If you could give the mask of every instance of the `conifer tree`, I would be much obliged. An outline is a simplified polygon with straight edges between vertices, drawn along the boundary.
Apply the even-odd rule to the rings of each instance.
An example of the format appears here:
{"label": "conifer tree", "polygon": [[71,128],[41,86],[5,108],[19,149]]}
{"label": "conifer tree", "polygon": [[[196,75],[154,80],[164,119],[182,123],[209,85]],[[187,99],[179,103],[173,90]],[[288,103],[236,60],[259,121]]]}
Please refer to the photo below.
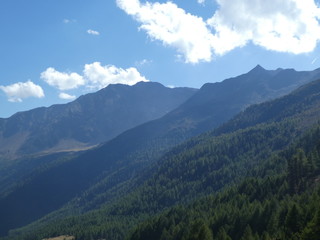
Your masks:
{"label": "conifer tree", "polygon": [[215,238],[217,240],[232,240],[230,236],[228,235],[223,227],[221,227],[218,232]]}
{"label": "conifer tree", "polygon": [[318,210],[315,216],[311,222],[309,222],[309,223],[305,229],[303,230],[302,235],[302,239],[305,240],[319,240],[320,234],[320,210]]}
{"label": "conifer tree", "polygon": [[286,217],[285,223],[286,229],[288,231],[286,231],[289,236],[293,234],[298,232],[300,229],[300,219],[301,215],[299,210],[296,204],[292,204],[294,205],[290,208]]}
{"label": "conifer tree", "polygon": [[251,225],[247,225],[240,240],[255,240],[255,238],[252,232],[252,230],[250,226]]}

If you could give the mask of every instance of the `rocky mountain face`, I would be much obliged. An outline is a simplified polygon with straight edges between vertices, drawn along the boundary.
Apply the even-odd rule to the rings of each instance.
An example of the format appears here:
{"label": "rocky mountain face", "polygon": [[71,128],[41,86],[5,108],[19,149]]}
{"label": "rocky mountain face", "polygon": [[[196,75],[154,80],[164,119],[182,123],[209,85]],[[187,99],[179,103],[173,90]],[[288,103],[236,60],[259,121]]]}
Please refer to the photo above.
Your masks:
{"label": "rocky mountain face", "polygon": [[293,90],[302,85],[320,78],[320,68],[313,71],[296,71],[293,69],[287,69],[267,70],[258,65],[253,69],[245,74],[216,83],[207,83],[194,95],[178,108],[165,116],[172,126],[180,125],[179,123],[186,123],[184,130],[189,132],[194,135],[218,126],[249,106],[279,97],[289,93]]}
{"label": "rocky mountain face", "polygon": [[194,94],[198,90],[189,88],[168,88],[158,83],[148,82],[141,82],[133,86],[121,85],[122,84],[111,85],[95,93],[87,94],[68,104],[54,105],[48,108],[38,108],[30,111],[18,113],[7,119],[0,119],[0,154],[1,158],[11,158],[27,154],[31,154],[45,152],[53,152],[83,149],[109,140],[126,130],[148,121],[156,119],[164,115],[178,106]]}

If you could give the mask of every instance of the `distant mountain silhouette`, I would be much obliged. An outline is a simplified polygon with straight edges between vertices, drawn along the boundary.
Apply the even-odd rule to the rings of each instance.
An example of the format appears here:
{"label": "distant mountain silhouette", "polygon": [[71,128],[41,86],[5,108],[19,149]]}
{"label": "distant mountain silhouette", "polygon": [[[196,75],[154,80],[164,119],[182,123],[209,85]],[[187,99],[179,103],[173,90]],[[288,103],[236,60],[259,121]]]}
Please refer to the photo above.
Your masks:
{"label": "distant mountain silhouette", "polygon": [[195,94],[179,107],[159,119],[149,122],[129,131],[120,137],[128,136],[131,132],[139,139],[139,132],[145,132],[149,135],[142,134],[140,138],[147,139],[149,143],[153,139],[165,139],[166,143],[173,143],[201,133],[217,127],[231,118],[236,114],[245,109],[250,105],[259,103],[282,96],[289,93],[300,86],[320,78],[320,68],[313,71],[296,71],[292,69],[288,69],[266,70],[259,65],[245,74],[216,83],[207,83]]}
{"label": "distant mountain silhouette", "polygon": [[30,111],[18,113],[7,119],[0,119],[0,154],[4,159],[4,156],[11,157],[42,152],[53,152],[76,149],[80,149],[107,141],[124,131],[145,122],[161,117],[178,106],[195,93],[197,89],[185,88],[168,88],[158,83],[148,82],[140,82],[133,86],[123,85],[119,84],[111,85],[95,93],[87,94],[68,104],[54,105],[48,108],[38,108]]}
{"label": "distant mountain silhouette", "polygon": [[320,78],[320,68],[313,71],[296,71],[292,69],[288,69],[266,70],[259,65],[247,73],[234,78],[228,79],[222,82],[205,84],[199,91],[176,110],[165,116],[174,126],[177,118],[180,121],[188,122],[189,127],[185,126],[187,130],[194,134],[197,134],[215,127],[228,120],[237,113],[243,110],[252,104],[256,104],[285,95],[300,86],[309,82]]}

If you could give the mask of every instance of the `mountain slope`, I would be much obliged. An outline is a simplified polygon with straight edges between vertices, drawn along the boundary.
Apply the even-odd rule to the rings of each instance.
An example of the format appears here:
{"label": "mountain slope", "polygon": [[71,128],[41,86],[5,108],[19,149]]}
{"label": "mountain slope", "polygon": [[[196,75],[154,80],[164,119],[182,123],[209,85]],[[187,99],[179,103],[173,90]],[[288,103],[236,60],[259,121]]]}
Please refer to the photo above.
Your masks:
{"label": "mountain slope", "polygon": [[[284,70],[268,71],[259,66],[249,72],[238,77],[226,80],[220,83],[208,84],[203,87],[192,97],[182,105],[163,117],[144,124],[127,131],[98,148],[86,152],[77,157],[58,162],[43,170],[31,172],[22,185],[11,189],[6,197],[0,200],[0,210],[9,214],[12,219],[10,224],[2,226],[2,234],[9,229],[26,224],[62,206],[76,196],[82,196],[81,202],[85,202],[85,206],[78,211],[83,212],[94,209],[105,203],[113,201],[117,196],[130,191],[131,188],[121,188],[124,193],[118,194],[108,194],[115,186],[131,180],[136,173],[156,160],[173,146],[192,136],[215,127],[227,120],[250,104],[281,95],[303,83],[309,81],[319,75],[319,70],[308,72],[297,72],[293,70]],[[78,203],[72,203],[72,209],[77,209]],[[57,199],[52,198],[52,195],[61,196]],[[271,126],[276,129],[282,126]],[[40,197],[38,193],[46,193]],[[41,209],[36,207],[38,205],[43,207]],[[222,144],[225,139],[221,138]],[[46,206],[47,201],[51,204]],[[25,209],[20,211],[16,209]]]}
{"label": "mountain slope", "polygon": [[[159,186],[171,186],[166,192],[174,191],[178,184],[172,184],[172,182],[182,183],[179,190],[180,194],[176,193],[167,199],[174,202],[188,197],[192,199],[194,192],[216,191],[230,182],[237,182],[238,177],[242,177],[248,174],[257,166],[263,165],[265,160],[270,157],[279,150],[283,149],[291,143],[305,131],[317,123],[320,117],[320,79],[301,87],[290,94],[281,98],[247,108],[244,112],[239,114],[222,126],[213,131],[192,139],[179,146],[170,152],[163,158],[158,163],[154,176],[149,184],[156,185],[159,180]],[[274,171],[281,170],[281,165],[274,167]],[[274,159],[274,161],[279,161],[279,159]],[[187,194],[191,188],[190,194]]]}
{"label": "mountain slope", "polygon": [[[99,210],[76,218],[72,217],[56,223],[53,227],[49,225],[42,232],[31,235],[30,240],[42,234],[52,234],[52,229],[59,229],[59,234],[78,234],[79,239],[86,239],[86,234],[91,233],[95,236],[116,239],[122,239],[129,229],[143,219],[175,204],[188,202],[196,197],[200,197],[218,190],[238,181],[247,176],[255,176],[254,174],[265,176],[275,173],[281,173],[286,166],[283,156],[272,157],[291,143],[307,129],[311,127],[318,121],[320,114],[320,96],[318,89],[320,89],[320,80],[300,88],[291,94],[276,100],[251,107],[244,112],[234,118],[231,122],[238,122],[242,119],[243,123],[237,126],[233,123],[233,131],[225,130],[228,123],[223,126],[224,130],[219,129],[192,139],[170,151],[149,169],[145,173],[130,180],[125,191],[121,192],[123,188],[119,185],[119,193],[116,189],[106,188],[105,193],[110,196],[115,195],[113,199],[105,200],[105,206]],[[255,119],[258,113],[273,113],[272,117],[261,117],[253,123],[246,124],[244,119]],[[90,204],[90,198],[85,194],[77,201],[83,204]],[[282,111],[271,111],[275,108]],[[94,223],[94,228],[89,227]]]}
{"label": "mountain slope", "polygon": [[274,171],[272,161],[268,161],[270,166],[258,166],[259,170],[255,176],[242,181],[234,187],[228,189],[218,194],[213,194],[199,199],[186,206],[179,206],[167,210],[159,216],[151,218],[138,226],[131,236],[130,240],[159,239],[212,239],[212,234],[218,239],[232,239],[236,240],[243,239],[289,239],[318,240],[320,231],[320,186],[319,182],[320,172],[320,151],[319,147],[320,141],[320,127],[318,123],[287,150],[280,153],[277,157],[282,159],[286,166],[279,172],[267,177],[261,176],[258,172]]}
{"label": "mountain slope", "polygon": [[154,141],[160,144],[164,143],[168,145],[173,145],[186,139],[217,127],[223,123],[229,120],[235,115],[249,106],[279,97],[289,93],[300,86],[320,78],[320,69],[299,72],[292,69],[288,69],[266,70],[258,65],[248,73],[216,83],[207,83],[195,94],[180,106],[161,118],[141,125],[131,130],[120,136],[118,142],[122,138],[128,138],[135,139],[135,144],[141,143],[141,145],[150,144]]}
{"label": "mountain slope", "polygon": [[[247,73],[218,83],[208,83],[203,86],[198,93],[193,96],[177,109],[164,117],[172,121],[171,126],[174,126],[180,123],[189,123],[184,131],[189,131],[194,135],[216,127],[225,122],[239,112],[243,110],[252,104],[256,104],[285,95],[302,85],[320,78],[320,68],[313,71],[296,71],[292,69],[288,69],[266,70],[259,65]],[[179,118],[179,122],[175,120]]]}
{"label": "mountain slope", "polygon": [[220,83],[206,84],[195,94],[179,107],[160,118],[146,123],[129,130],[112,140],[111,143],[119,146],[125,142],[131,144],[126,144],[126,148],[124,152],[128,155],[128,153],[140,152],[153,146],[166,149],[188,138],[217,127],[230,119],[235,115],[250,105],[255,104],[278,97],[285,95],[303,84],[310,82],[320,77],[320,68],[313,71],[298,72],[292,69],[265,70],[259,65],[247,73],[234,78],[228,79]]}
{"label": "mountain slope", "polygon": [[160,117],[177,107],[196,92],[196,89],[184,88],[167,88],[158,83],[146,82],[140,82],[133,86],[121,85],[122,84],[111,85],[95,93],[85,95],[70,103],[61,105],[54,105],[48,108],[40,108],[25,112],[18,113],[7,119],[0,119],[0,154],[1,158],[20,156],[26,154],[32,154],[42,152],[53,152],[67,150],[75,150],[98,144],[109,140],[124,131],[140,124]]}
{"label": "mountain slope", "polygon": [[[151,171],[146,174],[145,181],[141,183],[129,194],[106,206],[102,211],[85,215],[77,221],[78,226],[83,226],[94,219],[100,219],[96,216],[110,215],[109,220],[115,219],[119,216],[130,219],[133,226],[138,222],[131,218],[143,219],[148,214],[152,215],[178,203],[184,204],[196,198],[221,190],[230,184],[235,183],[248,176],[261,177],[281,174],[286,168],[286,155],[277,153],[282,150],[298,139],[302,132],[316,124],[320,116],[320,94],[312,94],[319,92],[320,80],[302,88],[290,95],[275,101],[253,107],[267,110],[278,105],[284,112],[288,109],[296,109],[284,117],[273,115],[274,118],[278,118],[277,122],[262,119],[259,123],[244,129],[238,129],[230,133],[217,136],[215,132],[190,140],[171,151],[157,163]],[[105,237],[112,236],[111,229],[103,226],[106,232]],[[294,102],[287,101],[299,95],[300,102]],[[250,107],[246,113],[250,119]],[[76,226],[72,232],[77,233]],[[315,131],[319,135],[319,127]],[[318,146],[316,141],[313,146]],[[115,235],[122,239],[121,235]],[[306,145],[307,149],[312,146]],[[314,113],[309,116],[309,112]]]}

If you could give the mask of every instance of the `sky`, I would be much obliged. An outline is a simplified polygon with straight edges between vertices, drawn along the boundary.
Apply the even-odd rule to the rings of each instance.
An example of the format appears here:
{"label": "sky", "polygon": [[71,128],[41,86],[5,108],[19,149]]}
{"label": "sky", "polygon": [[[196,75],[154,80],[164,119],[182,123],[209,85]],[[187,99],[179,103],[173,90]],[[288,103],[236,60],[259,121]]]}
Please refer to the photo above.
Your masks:
{"label": "sky", "polygon": [[140,81],[150,81],[157,82],[169,87],[188,87],[199,88],[207,82],[216,82],[248,72],[258,64],[266,69],[293,68],[300,71],[320,68],[320,6],[317,0],[154,0],[0,0],[0,118],[7,118],[15,113],[39,107],[70,102],[82,95],[99,90],[111,84],[119,83],[133,85]]}

